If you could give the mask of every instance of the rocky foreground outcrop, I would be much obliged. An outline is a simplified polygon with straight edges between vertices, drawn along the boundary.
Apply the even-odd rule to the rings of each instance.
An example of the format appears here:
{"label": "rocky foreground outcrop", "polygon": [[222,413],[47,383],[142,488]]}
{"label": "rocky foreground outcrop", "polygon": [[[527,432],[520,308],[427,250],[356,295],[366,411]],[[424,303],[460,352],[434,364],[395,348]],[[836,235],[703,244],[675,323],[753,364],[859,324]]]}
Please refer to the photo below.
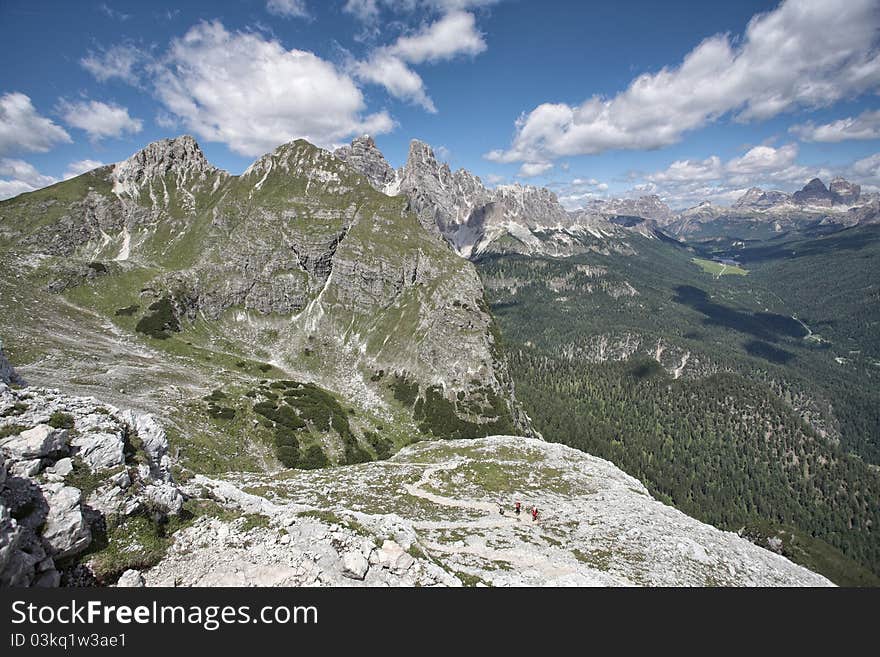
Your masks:
{"label": "rocky foreground outcrop", "polygon": [[0,384],[0,586],[50,586],[97,583],[90,570],[76,562],[107,530],[108,525],[139,515],[163,519],[180,513],[184,499],[172,478],[165,431],[149,416],[119,410],[88,397],[69,397],[54,389],[11,387],[12,371],[0,351],[0,364],[7,366]]}
{"label": "rocky foreground outcrop", "polygon": [[[407,447],[388,461],[317,471],[289,471],[278,477],[244,474],[220,480],[197,477],[188,484],[189,495],[211,498],[226,509],[237,509],[240,518],[203,517],[178,533],[162,562],[140,574],[147,585],[214,586],[218,585],[305,586],[324,585],[379,586],[541,585],[624,586],[641,585],[826,586],[830,581],[736,535],[713,528],[653,499],[643,485],[608,462],[558,444],[510,436],[497,436],[474,440],[427,442]],[[522,515],[514,514],[514,502],[523,502]],[[529,512],[534,505],[539,509],[536,521]]]}
{"label": "rocky foreground outcrop", "polygon": [[[713,528],[653,499],[643,485],[608,462],[558,444],[514,436],[497,436],[474,440],[418,442],[385,461],[317,470],[288,470],[273,474],[231,473],[217,479],[189,473],[185,484],[175,483],[164,430],[152,417],[102,404],[93,398],[65,396],[56,390],[9,385],[9,369],[0,385],[0,586],[116,585],[391,586],[533,585],[628,586],[636,585],[823,586],[831,582],[735,534]],[[522,514],[513,513],[516,501],[522,502]]]}

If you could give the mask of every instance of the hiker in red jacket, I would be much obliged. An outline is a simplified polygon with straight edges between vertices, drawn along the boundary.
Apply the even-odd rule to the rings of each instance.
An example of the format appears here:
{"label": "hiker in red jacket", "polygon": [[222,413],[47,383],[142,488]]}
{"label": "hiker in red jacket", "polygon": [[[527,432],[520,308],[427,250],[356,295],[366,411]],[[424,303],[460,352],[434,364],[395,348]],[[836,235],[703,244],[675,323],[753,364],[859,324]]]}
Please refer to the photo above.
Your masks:
{"label": "hiker in red jacket", "polygon": [[532,517],[533,521],[536,521],[538,517],[538,511],[537,507],[533,507],[532,510]]}
{"label": "hiker in red jacket", "polygon": [[520,515],[521,509],[521,502],[517,501],[515,504],[515,511],[516,515]]}

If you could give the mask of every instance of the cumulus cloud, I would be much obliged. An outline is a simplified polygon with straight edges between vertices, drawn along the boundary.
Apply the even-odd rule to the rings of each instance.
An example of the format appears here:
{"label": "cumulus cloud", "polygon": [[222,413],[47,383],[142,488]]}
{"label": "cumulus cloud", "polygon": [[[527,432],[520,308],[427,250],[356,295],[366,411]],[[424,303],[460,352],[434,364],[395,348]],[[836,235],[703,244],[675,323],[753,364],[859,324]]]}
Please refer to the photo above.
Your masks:
{"label": "cumulus cloud", "polygon": [[545,162],[527,162],[522,164],[517,175],[522,178],[526,178],[535,177],[543,174],[553,168],[553,164]]}
{"label": "cumulus cloud", "polygon": [[875,111],[866,111],[856,117],[847,117],[830,123],[818,125],[811,122],[791,127],[789,131],[804,141],[813,142],[839,142],[849,140],[861,140],[880,139],[880,110]]}
{"label": "cumulus cloud", "polygon": [[55,178],[41,174],[38,170],[29,163],[20,159],[0,158],[0,200],[13,197],[19,194],[47,186],[57,182]]}
{"label": "cumulus cloud", "polygon": [[880,153],[876,153],[867,157],[855,161],[849,169],[848,176],[854,179],[858,182],[862,183],[863,191],[880,191]]}
{"label": "cumulus cloud", "polygon": [[51,120],[38,114],[27,95],[16,92],[0,95],[0,157],[25,151],[36,152],[46,152],[58,143],[70,143],[72,140],[66,131]]}
{"label": "cumulus cloud", "polygon": [[62,177],[65,180],[78,176],[103,166],[103,162],[89,159],[82,160],[71,162],[67,167]]}
{"label": "cumulus cloud", "polygon": [[392,130],[394,123],[386,111],[364,116],[365,102],[361,92],[351,77],[337,70],[334,65],[307,51],[286,49],[277,41],[252,32],[230,32],[218,21],[201,23],[191,28],[183,37],[172,42],[169,52],[156,69],[156,93],[168,112],[176,116],[188,129],[206,140],[226,143],[232,150],[247,156],[259,155],[286,141],[303,138],[322,146],[329,146],[355,134],[380,134]]}
{"label": "cumulus cloud", "polygon": [[761,145],[750,148],[742,155],[723,162],[716,154],[702,160],[677,160],[663,170],[646,175],[644,185],[650,185],[651,193],[658,193],[668,202],[678,207],[706,200],[726,204],[737,200],[750,186],[795,189],[814,177],[823,178],[827,182],[835,174],[826,167],[808,166],[797,163],[798,145],[793,143],[777,147]]}
{"label": "cumulus cloud", "polygon": [[304,18],[308,17],[308,13],[305,0],[268,0],[266,7],[267,11],[272,14],[284,17]]}
{"label": "cumulus cloud", "polygon": [[417,104],[429,112],[436,112],[435,105],[426,92],[422,78],[410,68],[411,64],[433,63],[452,59],[459,56],[474,56],[484,51],[487,47],[482,35],[477,28],[474,15],[463,11],[452,11],[432,23],[424,26],[415,33],[399,37],[393,44],[376,49],[365,61],[354,62],[350,67],[360,80],[381,85],[394,97]]}
{"label": "cumulus cloud", "polygon": [[142,130],[143,124],[141,120],[130,116],[126,108],[112,103],[108,104],[98,101],[79,101],[73,102],[62,100],[59,106],[65,122],[69,125],[85,131],[94,142],[104,138],[118,138],[128,134],[135,134]]}
{"label": "cumulus cloud", "polygon": [[477,30],[474,15],[466,12],[456,11],[444,16],[436,22],[424,27],[414,35],[401,37],[387,49],[389,53],[411,63],[436,62],[450,59],[460,55],[476,55],[487,49],[481,33]]}
{"label": "cumulus cloud", "polygon": [[135,46],[128,44],[119,44],[106,49],[102,49],[97,52],[91,52],[80,60],[80,64],[95,77],[98,81],[103,82],[115,78],[119,79],[133,85],[139,82],[140,75],[139,68],[148,61],[147,53]]}
{"label": "cumulus cloud", "polygon": [[706,39],[686,55],[679,65],[640,75],[622,92],[610,99],[595,95],[576,107],[563,103],[545,103],[522,115],[515,124],[516,132],[510,148],[486,153],[486,158],[497,162],[546,161],[563,156],[596,154],[615,149],[655,149],[678,142],[684,133],[731,114],[739,121],[763,120],[801,107],[816,108],[880,87],[880,50],[877,45],[880,17],[875,0],[851,0],[844,4],[815,0],[788,0],[772,11],[752,17],[741,40],[722,33]]}
{"label": "cumulus cloud", "polygon": [[383,86],[390,94],[396,98],[408,101],[420,106],[430,113],[437,113],[436,108],[431,98],[427,95],[422,78],[398,58],[380,51],[372,55],[368,61],[353,63],[353,72],[361,80]]}
{"label": "cumulus cloud", "polygon": [[604,191],[608,189],[608,185],[594,178],[585,179],[581,178],[575,178],[568,184],[573,187],[594,187],[600,191]]}

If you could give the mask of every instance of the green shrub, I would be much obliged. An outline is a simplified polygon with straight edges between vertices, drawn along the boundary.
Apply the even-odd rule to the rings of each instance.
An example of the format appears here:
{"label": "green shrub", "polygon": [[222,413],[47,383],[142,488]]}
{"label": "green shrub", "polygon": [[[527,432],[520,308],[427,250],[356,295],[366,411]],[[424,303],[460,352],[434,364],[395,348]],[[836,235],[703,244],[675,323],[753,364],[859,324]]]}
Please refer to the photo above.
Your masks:
{"label": "green shrub", "polygon": [[409,382],[406,378],[395,375],[394,381],[390,385],[395,399],[407,407],[412,407],[416,402],[418,396],[419,390],[418,384],[413,382]]}
{"label": "green shrub", "polygon": [[374,449],[378,459],[386,459],[391,456],[392,444],[391,442],[378,434],[370,431],[364,431],[364,437],[367,441]]}
{"label": "green shrub", "polygon": [[14,424],[11,424],[0,427],[0,439],[2,439],[14,435],[18,434],[27,429],[26,426]]}
{"label": "green shrub", "polygon": [[168,297],[164,297],[149,306],[149,310],[154,311],[150,314],[145,316],[139,321],[135,327],[137,331],[158,339],[166,339],[170,337],[170,332],[177,332],[181,331],[179,322],[170,299]]}
{"label": "green shrub", "polygon": [[105,478],[94,473],[90,469],[78,456],[73,459],[73,466],[71,471],[65,478],[64,482],[68,485],[80,489],[83,499],[84,499],[104,482]]}
{"label": "green shrub", "polygon": [[317,469],[329,466],[329,462],[324,453],[322,448],[318,445],[312,445],[306,449],[301,461],[299,467],[303,469]]}
{"label": "green shrub", "polygon": [[208,408],[208,415],[216,419],[231,420],[235,418],[236,414],[236,410],[232,408],[219,406],[213,403],[209,403]]}
{"label": "green shrub", "polygon": [[74,419],[73,415],[59,411],[54,411],[50,417],[48,424],[53,427],[59,429],[72,429],[74,426]]}
{"label": "green shrub", "polygon": [[227,396],[221,389],[216,389],[207,396],[204,399],[210,402],[219,402],[227,398]]}
{"label": "green shrub", "polygon": [[301,464],[301,459],[299,449],[295,447],[287,446],[276,447],[276,456],[281,463],[287,468],[298,468]]}

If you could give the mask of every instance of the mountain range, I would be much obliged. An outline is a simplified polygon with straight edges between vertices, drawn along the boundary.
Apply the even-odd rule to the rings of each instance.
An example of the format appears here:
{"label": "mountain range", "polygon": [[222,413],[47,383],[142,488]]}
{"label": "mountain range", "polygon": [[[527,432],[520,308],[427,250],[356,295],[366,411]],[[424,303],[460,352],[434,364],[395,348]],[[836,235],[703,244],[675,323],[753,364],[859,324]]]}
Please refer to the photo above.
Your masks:
{"label": "mountain range", "polygon": [[[194,562],[193,545],[221,552],[224,536],[284,535],[263,549],[261,567],[288,573],[265,583],[563,583],[825,584],[775,552],[842,583],[875,583],[880,551],[872,533],[880,497],[871,382],[880,354],[872,337],[874,281],[836,253],[874,253],[878,201],[845,181],[812,182],[795,195],[751,190],[732,209],[701,206],[675,214],[656,197],[596,202],[577,212],[566,211],[551,190],[527,185],[485,186],[478,177],[438,161],[429,145],[413,140],[405,166],[394,171],[369,136],[330,152],[300,140],[278,146],[236,177],[211,165],[191,136],[152,143],[129,159],[0,203],[0,334],[17,374],[0,358],[4,380],[0,446],[10,478],[0,482],[0,519],[13,539],[0,554],[0,570],[17,582],[70,583],[77,572],[89,581],[224,582]],[[518,529],[484,520],[497,509],[492,497],[525,496],[574,516],[581,529],[567,531],[563,516],[548,516],[538,575],[523,579],[498,572],[534,557]],[[808,294],[825,294],[829,281],[795,285],[832,261],[847,289],[828,315]],[[614,533],[595,537],[577,515],[586,503],[628,532],[625,550]],[[647,482],[644,489],[616,469],[539,439],[607,457]],[[322,546],[316,562],[284,561],[285,544],[302,552],[313,542]],[[156,459],[136,446],[148,438],[168,457],[162,471],[138,468]],[[457,508],[468,517],[444,533],[435,507]],[[102,409],[107,412],[106,441],[82,443]],[[158,507],[162,522],[181,527],[178,543],[142,511]],[[728,533],[667,513],[669,503]],[[750,267],[739,286],[721,261]],[[125,544],[156,545],[156,551],[126,558]],[[57,515],[68,534],[47,534],[46,519]],[[414,444],[430,439],[450,439],[449,450]],[[425,474],[405,464],[421,458],[433,465]],[[142,489],[161,488],[160,502],[144,500]],[[564,484],[598,476],[595,487]],[[37,498],[16,499],[24,485]],[[401,479],[380,473],[400,467]]]}

